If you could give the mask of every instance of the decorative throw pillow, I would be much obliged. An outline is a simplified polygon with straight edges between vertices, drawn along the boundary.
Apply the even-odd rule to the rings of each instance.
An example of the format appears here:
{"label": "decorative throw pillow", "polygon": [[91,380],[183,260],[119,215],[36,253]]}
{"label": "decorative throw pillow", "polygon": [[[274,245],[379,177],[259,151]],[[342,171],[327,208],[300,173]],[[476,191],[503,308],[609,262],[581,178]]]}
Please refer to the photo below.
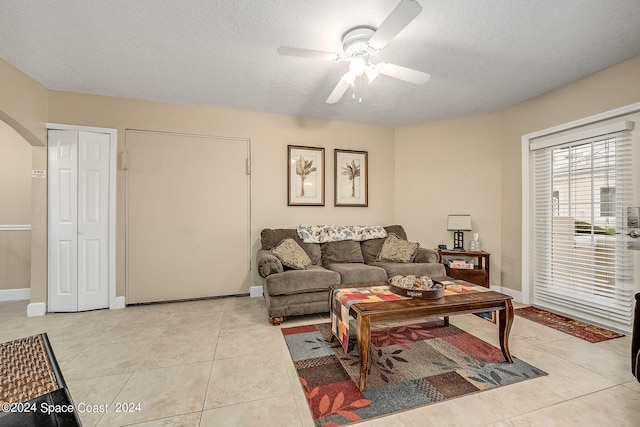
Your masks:
{"label": "decorative throw pillow", "polygon": [[414,260],[419,244],[400,239],[395,233],[390,233],[384,242],[378,256],[377,261],[396,262],[408,263]]}
{"label": "decorative throw pillow", "polygon": [[286,238],[280,242],[277,246],[271,249],[271,253],[279,259],[284,266],[294,269],[306,269],[312,263],[310,258],[297,242],[291,238]]}

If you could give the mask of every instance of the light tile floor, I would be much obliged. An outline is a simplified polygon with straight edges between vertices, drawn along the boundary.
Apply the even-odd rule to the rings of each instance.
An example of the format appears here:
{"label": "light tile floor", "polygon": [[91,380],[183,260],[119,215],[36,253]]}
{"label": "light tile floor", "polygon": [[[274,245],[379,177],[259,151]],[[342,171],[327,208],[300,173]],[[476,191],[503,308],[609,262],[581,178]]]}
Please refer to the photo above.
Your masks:
{"label": "light tile floor", "polygon": [[[0,343],[46,331],[76,404],[108,405],[108,413],[86,412],[80,415],[86,426],[294,426],[314,425],[279,327],[269,326],[264,299],[243,297],[129,307],[125,309],[63,314],[59,313],[33,318],[26,318],[27,301],[0,303]],[[516,316],[510,338],[511,353],[548,372],[548,376],[432,405],[359,424],[364,427],[485,426],[508,427],[533,426],[640,426],[640,385],[630,373],[630,337],[592,344]],[[498,346],[497,325],[472,315],[451,317],[452,324]],[[284,323],[283,327],[326,321],[326,315],[295,317]],[[131,412],[116,412],[116,404],[141,404]]]}

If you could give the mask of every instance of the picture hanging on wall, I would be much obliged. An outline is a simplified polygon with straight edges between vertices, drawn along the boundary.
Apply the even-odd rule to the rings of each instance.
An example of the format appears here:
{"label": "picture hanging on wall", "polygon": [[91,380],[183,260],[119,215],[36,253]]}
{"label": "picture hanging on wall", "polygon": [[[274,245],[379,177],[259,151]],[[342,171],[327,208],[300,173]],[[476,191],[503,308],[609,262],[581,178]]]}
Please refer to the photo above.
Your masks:
{"label": "picture hanging on wall", "polygon": [[335,191],[335,206],[349,206],[364,207],[368,206],[368,153],[365,151],[358,151],[334,149]]}
{"label": "picture hanging on wall", "polygon": [[298,146],[288,145],[288,156],[287,160],[288,166],[288,206],[324,206],[325,202],[324,193],[324,148]]}

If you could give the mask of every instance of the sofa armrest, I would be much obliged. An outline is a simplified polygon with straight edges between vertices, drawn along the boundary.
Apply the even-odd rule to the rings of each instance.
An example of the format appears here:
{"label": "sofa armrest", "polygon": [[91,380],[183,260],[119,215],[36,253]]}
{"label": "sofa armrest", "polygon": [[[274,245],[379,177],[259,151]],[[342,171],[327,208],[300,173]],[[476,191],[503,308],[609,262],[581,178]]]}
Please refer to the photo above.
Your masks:
{"label": "sofa armrest", "polygon": [[631,359],[631,371],[636,378],[640,383],[640,293],[635,293],[635,303],[633,324],[632,333],[632,341],[631,346],[632,350]]}
{"label": "sofa armrest", "polygon": [[258,272],[261,277],[265,278],[273,274],[280,273],[284,271],[283,266],[278,258],[272,254],[267,250],[262,249],[258,251],[256,258],[258,268]]}
{"label": "sofa armrest", "polygon": [[414,260],[415,263],[438,263],[439,259],[438,253],[435,250],[427,248],[419,247],[417,250]]}

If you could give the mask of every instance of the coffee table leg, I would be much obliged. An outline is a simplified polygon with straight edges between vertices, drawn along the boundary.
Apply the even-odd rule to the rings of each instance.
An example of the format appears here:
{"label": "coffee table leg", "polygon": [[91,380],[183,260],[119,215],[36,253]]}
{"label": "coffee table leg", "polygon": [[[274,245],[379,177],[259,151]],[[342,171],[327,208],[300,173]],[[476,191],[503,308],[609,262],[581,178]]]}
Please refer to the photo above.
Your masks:
{"label": "coffee table leg", "polygon": [[369,362],[370,348],[370,317],[361,315],[357,317],[358,337],[358,341],[360,353],[360,359],[361,363],[360,370],[360,382],[359,387],[362,392],[365,388]]}
{"label": "coffee table leg", "polygon": [[508,362],[513,363],[513,360],[509,350],[508,344],[508,340],[514,317],[514,313],[512,303],[510,299],[505,302],[505,308],[498,311],[499,331],[499,337],[501,349],[505,358]]}
{"label": "coffee table leg", "polygon": [[450,323],[449,316],[444,316],[444,326],[446,327],[450,325]]}

